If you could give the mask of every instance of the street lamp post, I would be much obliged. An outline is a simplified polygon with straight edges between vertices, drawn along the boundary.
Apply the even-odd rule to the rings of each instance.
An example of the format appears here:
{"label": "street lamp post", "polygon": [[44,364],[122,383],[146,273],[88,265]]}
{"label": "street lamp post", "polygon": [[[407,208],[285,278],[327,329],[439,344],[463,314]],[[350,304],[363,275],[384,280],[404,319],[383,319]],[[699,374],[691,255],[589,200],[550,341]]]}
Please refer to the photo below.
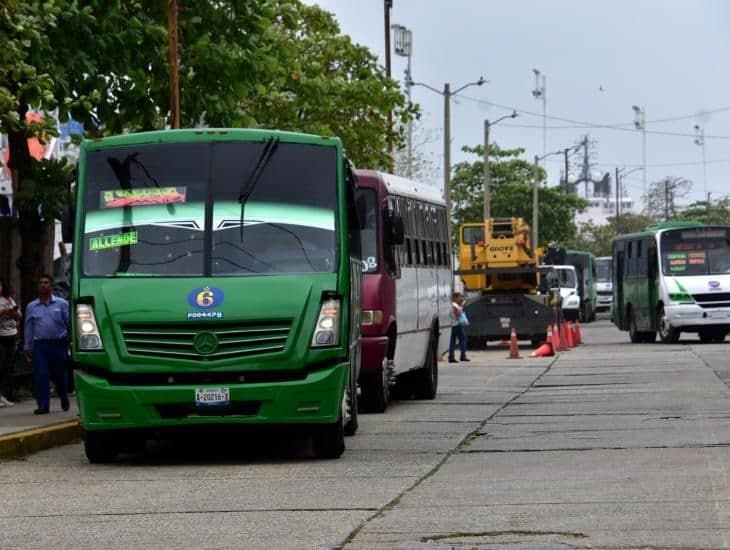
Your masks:
{"label": "street lamp post", "polygon": [[444,195],[446,206],[448,224],[450,229],[452,219],[451,214],[451,210],[450,173],[451,169],[450,148],[451,137],[450,134],[450,102],[451,98],[463,90],[471,86],[481,86],[487,82],[482,76],[476,81],[465,84],[452,92],[450,83],[445,83],[443,91],[437,89],[427,84],[423,83],[410,81],[410,86],[421,86],[430,90],[443,96],[444,100]]}
{"label": "street lamp post", "polygon": [[696,134],[694,141],[695,144],[702,147],[702,153],[703,175],[704,193],[707,197],[707,184],[706,165],[705,144],[705,140],[704,129],[699,126],[696,123],[694,127]]}
{"label": "street lamp post", "polygon": [[484,122],[484,149],[483,153],[484,159],[484,207],[483,211],[485,220],[491,217],[490,175],[489,152],[489,137],[490,127],[497,124],[504,119],[517,117],[517,112],[513,111],[512,115],[507,115],[500,118],[493,122],[486,120]]}
{"label": "street lamp post", "polygon": [[627,176],[632,173],[643,168],[639,167],[630,170],[624,174],[622,174],[626,169],[625,167],[620,169],[616,166],[615,173],[615,181],[616,188],[615,192],[616,200],[615,198],[616,203],[615,207],[616,215],[615,229],[616,235],[620,235],[621,192],[621,178],[623,175]]}
{"label": "street lamp post", "polygon": [[[532,92],[533,97],[536,99],[542,99],[543,107],[543,160],[547,155],[547,141],[546,134],[547,136],[546,125],[546,76],[534,67],[533,72],[535,76],[535,87]],[[542,76],[542,83],[540,86],[540,76]]]}
{"label": "street lamp post", "polygon": [[536,249],[538,245],[539,228],[538,224],[539,202],[539,162],[553,155],[560,155],[564,154],[564,150],[560,150],[547,153],[542,156],[534,155],[533,180],[533,214],[532,227],[533,231],[532,248]]}
{"label": "street lamp post", "polygon": [[[407,66],[405,72],[405,79],[406,93],[409,104],[411,103],[411,95],[412,79],[411,68],[412,46],[412,31],[401,25],[395,24],[391,26],[394,32],[394,51],[396,55],[407,58]],[[411,120],[408,124],[407,141],[407,173],[408,177],[412,177],[412,140],[413,126]]]}
{"label": "street lamp post", "polygon": [[635,116],[634,125],[636,129],[642,130],[642,155],[643,177],[643,195],[642,199],[646,208],[647,196],[647,184],[646,161],[646,124],[645,109],[633,104],[632,108]]}

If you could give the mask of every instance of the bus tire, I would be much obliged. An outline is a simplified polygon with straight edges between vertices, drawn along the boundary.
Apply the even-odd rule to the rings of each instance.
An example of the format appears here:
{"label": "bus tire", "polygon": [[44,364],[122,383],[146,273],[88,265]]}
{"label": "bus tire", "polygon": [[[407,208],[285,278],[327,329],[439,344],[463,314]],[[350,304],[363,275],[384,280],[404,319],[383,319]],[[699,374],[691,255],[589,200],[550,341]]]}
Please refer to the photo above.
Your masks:
{"label": "bus tire", "polygon": [[664,308],[663,307],[659,309],[657,316],[657,326],[659,335],[661,342],[668,344],[678,343],[680,336],[680,331],[672,326],[666,316]]}
{"label": "bus tire", "polygon": [[117,444],[113,435],[105,431],[86,431],[84,434],[84,447],[86,456],[89,462],[93,464],[99,464],[108,463],[114,461],[119,451]]}
{"label": "bus tire", "polygon": [[360,403],[364,412],[373,413],[382,413],[386,410],[390,400],[390,386],[388,378],[387,371],[384,367],[380,367],[377,371],[366,377],[362,385],[362,391]]}
{"label": "bus tire", "polygon": [[414,389],[414,394],[416,399],[424,399],[431,400],[436,397],[438,386],[438,367],[437,360],[436,339],[432,333],[429,342],[424,366],[415,372]]}
{"label": "bus tire", "polygon": [[335,423],[324,425],[317,428],[312,438],[313,451],[316,458],[323,459],[336,459],[340,457],[345,449],[345,436],[342,415],[341,415]]}
{"label": "bus tire", "polygon": [[638,331],[636,325],[636,320],[632,309],[629,309],[627,315],[628,320],[629,332],[630,339],[632,343],[642,343],[643,341],[642,335]]}
{"label": "bus tire", "polygon": [[357,384],[352,375],[350,376],[350,382],[346,391],[346,404],[349,417],[348,421],[344,424],[344,435],[349,436],[355,435],[358,428],[358,405]]}

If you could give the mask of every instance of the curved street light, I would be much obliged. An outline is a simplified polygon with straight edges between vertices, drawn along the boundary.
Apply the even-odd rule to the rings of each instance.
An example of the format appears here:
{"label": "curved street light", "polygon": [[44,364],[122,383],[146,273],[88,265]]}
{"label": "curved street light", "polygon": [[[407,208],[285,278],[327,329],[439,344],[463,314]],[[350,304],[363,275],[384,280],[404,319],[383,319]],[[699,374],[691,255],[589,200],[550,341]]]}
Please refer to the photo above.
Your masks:
{"label": "curved street light", "polygon": [[448,225],[450,234],[452,217],[451,216],[451,203],[450,180],[451,165],[450,150],[451,135],[450,124],[450,103],[451,97],[471,86],[481,86],[488,82],[484,77],[480,77],[477,81],[467,83],[452,91],[450,83],[444,83],[444,90],[439,90],[425,83],[409,81],[409,86],[422,86],[444,97],[444,196],[446,204]]}
{"label": "curved street light", "polygon": [[518,116],[517,112],[513,111],[510,115],[506,115],[491,123],[487,118],[484,122],[484,149],[483,153],[484,157],[484,199],[483,212],[485,220],[491,217],[490,175],[489,152],[489,132],[491,127],[508,118],[512,119]]}

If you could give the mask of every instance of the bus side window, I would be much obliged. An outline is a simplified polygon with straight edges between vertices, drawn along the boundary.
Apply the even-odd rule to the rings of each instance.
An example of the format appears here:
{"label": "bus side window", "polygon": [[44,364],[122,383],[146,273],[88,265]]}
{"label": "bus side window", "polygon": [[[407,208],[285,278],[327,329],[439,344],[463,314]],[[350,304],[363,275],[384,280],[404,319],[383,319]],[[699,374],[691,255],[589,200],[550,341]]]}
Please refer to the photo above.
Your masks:
{"label": "bus side window", "polygon": [[636,272],[638,277],[645,277],[648,272],[648,256],[646,252],[645,245],[646,243],[642,240],[637,241],[637,268]]}
{"label": "bus side window", "polygon": [[413,264],[413,255],[412,251],[411,240],[410,238],[406,238],[406,262],[405,262],[407,266],[412,266]]}
{"label": "bus side window", "polygon": [[635,276],[635,272],[636,260],[634,254],[634,241],[629,241],[627,246],[626,265],[626,279],[632,278]]}
{"label": "bus side window", "polygon": [[653,246],[648,249],[648,274],[649,280],[653,281],[657,279],[659,270],[657,250],[655,246]]}

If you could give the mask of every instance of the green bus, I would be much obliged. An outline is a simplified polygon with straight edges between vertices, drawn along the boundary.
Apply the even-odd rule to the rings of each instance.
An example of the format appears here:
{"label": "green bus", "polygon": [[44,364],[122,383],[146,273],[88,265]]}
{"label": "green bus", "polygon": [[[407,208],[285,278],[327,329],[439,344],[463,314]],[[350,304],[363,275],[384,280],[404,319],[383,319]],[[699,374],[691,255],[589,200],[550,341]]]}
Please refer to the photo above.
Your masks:
{"label": "green bus", "polygon": [[629,331],[631,341],[635,343],[654,342],[658,333],[662,342],[673,343],[678,341],[682,332],[698,333],[701,342],[722,342],[730,331],[730,227],[718,226],[706,226],[693,222],[675,221],[651,225],[643,232],[621,236],[613,239],[613,298],[612,319],[619,329]]}
{"label": "green bus", "polygon": [[581,300],[580,320],[584,322],[591,322],[595,320],[596,316],[597,291],[596,288],[596,273],[595,258],[593,254],[588,252],[567,249],[565,255],[565,263],[575,267],[578,277],[578,287]]}
{"label": "green bus", "polygon": [[578,280],[578,293],[580,297],[580,306],[579,317],[581,322],[591,322],[595,320],[597,303],[596,270],[595,256],[588,252],[561,248],[557,248],[549,248],[543,258],[543,263],[547,265],[570,265],[575,267]]}
{"label": "green bus", "polygon": [[361,275],[360,232],[355,195],[356,180],[338,139],[275,131],[242,129],[206,129],[149,132],[84,141],[79,154],[74,224],[66,226],[66,234],[73,233],[72,352],[76,366],[76,390],[85,439],[85,451],[90,462],[112,461],[123,448],[141,443],[149,437],[198,427],[206,431],[247,426],[292,427],[312,437],[314,455],[323,458],[338,458],[344,450],[344,438],[357,430],[357,380],[360,362]]}

